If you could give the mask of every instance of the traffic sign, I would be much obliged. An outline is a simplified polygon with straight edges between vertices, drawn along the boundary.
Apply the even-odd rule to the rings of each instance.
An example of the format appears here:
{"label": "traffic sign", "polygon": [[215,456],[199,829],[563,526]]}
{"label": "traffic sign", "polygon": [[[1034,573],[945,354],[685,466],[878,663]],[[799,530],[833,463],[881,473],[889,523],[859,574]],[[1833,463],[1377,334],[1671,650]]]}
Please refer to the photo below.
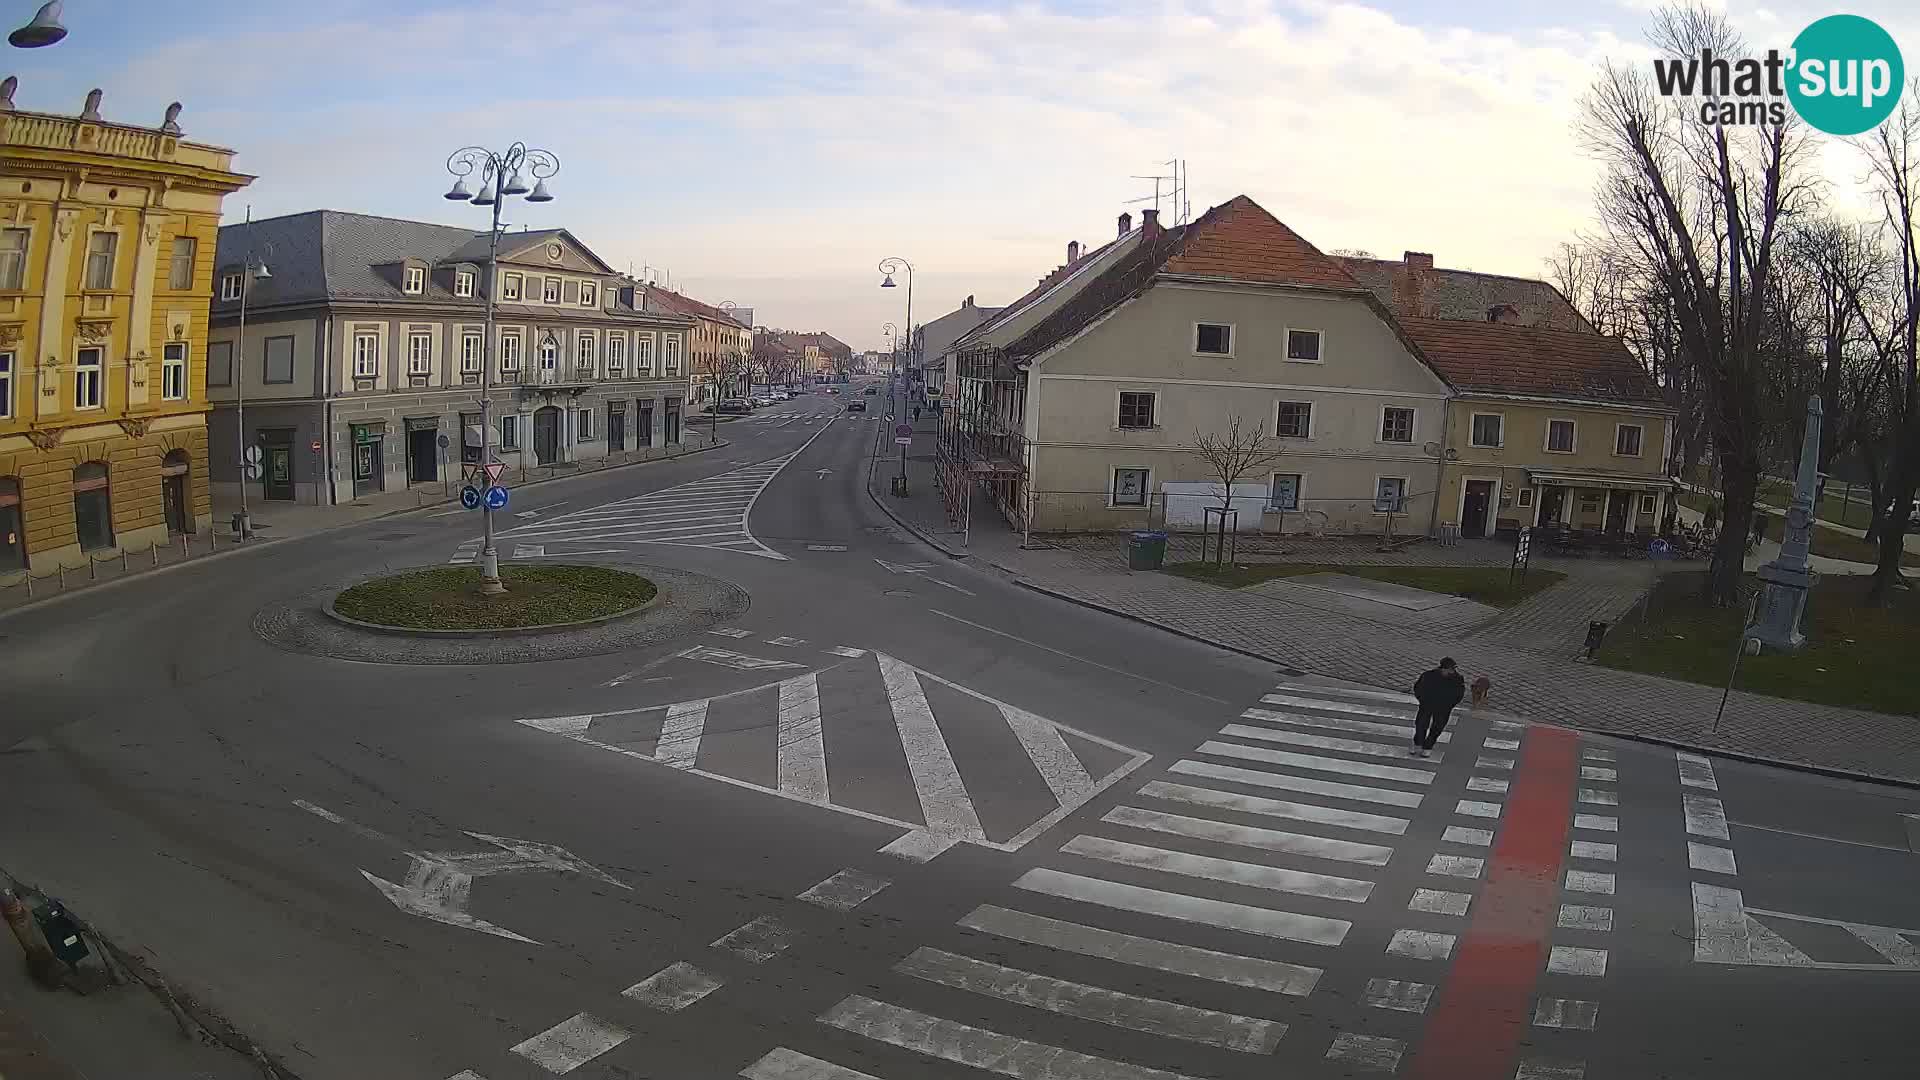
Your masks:
{"label": "traffic sign", "polygon": [[251,465],[258,465],[262,458],[262,452],[259,446],[250,445],[245,448],[243,456],[245,461]]}
{"label": "traffic sign", "polygon": [[482,501],[481,491],[472,485],[467,485],[462,488],[460,499],[463,508],[470,510],[478,509]]}
{"label": "traffic sign", "polygon": [[437,444],[439,448],[446,449],[450,444],[450,440],[448,435],[443,433],[437,436]]}
{"label": "traffic sign", "polygon": [[322,450],[322,442],[318,439],[313,439],[310,444],[310,451],[316,454],[320,453]]}
{"label": "traffic sign", "polygon": [[485,505],[492,510],[502,510],[508,505],[509,494],[507,489],[497,486],[493,486],[488,488],[485,494]]}
{"label": "traffic sign", "polygon": [[913,439],[909,436],[897,436],[894,441],[897,445],[904,446],[911,446]]}
{"label": "traffic sign", "polygon": [[895,432],[896,436],[905,437],[910,437],[913,433],[913,429],[910,424],[905,423],[901,423],[895,426]]}
{"label": "traffic sign", "polygon": [[263,470],[258,463],[250,463],[245,466],[245,474],[248,480],[259,479],[262,475]]}
{"label": "traffic sign", "polygon": [[487,464],[484,468],[486,473],[489,485],[495,485],[506,466],[504,463],[496,461]]}

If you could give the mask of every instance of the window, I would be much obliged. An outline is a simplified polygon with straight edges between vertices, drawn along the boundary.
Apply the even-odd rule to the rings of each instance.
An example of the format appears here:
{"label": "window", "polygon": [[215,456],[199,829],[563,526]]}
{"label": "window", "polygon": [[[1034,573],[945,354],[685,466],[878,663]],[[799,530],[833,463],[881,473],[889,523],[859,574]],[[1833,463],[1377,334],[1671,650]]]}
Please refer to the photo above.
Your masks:
{"label": "window", "polygon": [[552,372],[557,370],[558,354],[559,349],[557,340],[550,334],[542,342],[540,348],[540,367],[545,372]]}
{"label": "window", "polygon": [[454,278],[454,296],[460,298],[471,298],[474,294],[474,284],[475,278],[473,272],[462,270],[456,270]]}
{"label": "window", "polygon": [[107,290],[113,288],[114,268],[118,237],[114,232],[94,232],[89,235],[86,263],[85,288],[92,290]]}
{"label": "window", "polygon": [[1322,332],[1315,330],[1289,329],[1287,333],[1286,348],[1286,359],[1290,361],[1319,363],[1322,359]]}
{"label": "window", "polygon": [[577,437],[581,440],[589,440],[593,438],[592,429],[592,411],[589,407],[578,410],[577,419]]}
{"label": "window", "polygon": [[635,334],[635,351],[636,375],[650,377],[653,373],[654,334],[647,332]]}
{"label": "window", "polygon": [[597,285],[592,282],[583,282],[580,286],[580,306],[587,307],[597,307]]}
{"label": "window", "polygon": [[1112,506],[1121,507],[1143,507],[1147,505],[1148,476],[1150,471],[1145,468],[1116,468],[1113,475]]}
{"label": "window", "polygon": [[1655,512],[1656,502],[1655,496],[1650,494],[1645,494],[1640,496],[1639,504],[1639,512],[1644,515],[1650,515]]}
{"label": "window", "polygon": [[1276,426],[1276,436],[1284,438],[1309,438],[1311,431],[1312,406],[1307,402],[1281,402],[1278,407]]}
{"label": "window", "polygon": [[1407,480],[1400,477],[1380,477],[1376,479],[1375,512],[1391,513],[1404,511]]}
{"label": "window", "polygon": [[263,371],[263,382],[269,384],[291,384],[294,380],[294,338],[289,335],[266,338],[264,344]]}
{"label": "window", "polygon": [[1517,503],[1519,507],[1525,508],[1533,506],[1534,502],[1534,491],[1530,488],[1524,488],[1519,490],[1517,497]]}
{"label": "window", "polygon": [[82,464],[73,469],[72,482],[75,520],[79,544],[85,551],[114,547],[109,480],[109,469],[107,463],[95,461]]}
{"label": "window", "polygon": [[0,352],[0,418],[9,418],[13,415],[11,390],[15,354],[11,352]]}
{"label": "window", "polygon": [[243,278],[242,273],[230,273],[222,276],[220,287],[220,300],[225,301],[236,301],[241,298]]}
{"label": "window", "polygon": [[663,357],[664,371],[665,376],[676,376],[680,374],[681,335],[676,334],[665,335]]}
{"label": "window", "polygon": [[515,450],[519,449],[517,430],[517,415],[509,414],[500,417],[500,445],[503,450]]}
{"label": "window", "polygon": [[424,291],[425,277],[425,268],[414,266],[408,266],[404,268],[403,281],[403,292],[410,295],[418,295]]}
{"label": "window", "polygon": [[478,374],[482,369],[484,339],[481,334],[471,332],[463,334],[461,348],[461,370],[463,374]]}
{"label": "window", "polygon": [[432,337],[430,332],[410,332],[408,346],[408,371],[410,376],[426,376],[430,374],[432,354]]}
{"label": "window", "polygon": [[231,386],[233,369],[233,342],[217,342],[209,344],[207,354],[207,380],[209,386]]}
{"label": "window", "polygon": [[1154,393],[1138,392],[1122,392],[1119,396],[1118,425],[1122,430],[1141,429],[1149,429],[1154,427],[1154,411],[1155,397]]}
{"label": "window", "polygon": [[98,347],[89,347],[78,350],[75,366],[75,409],[93,409],[102,407],[103,372],[104,350]]}
{"label": "window", "polygon": [[1280,511],[1293,511],[1299,509],[1299,496],[1302,479],[1300,474],[1274,474],[1270,490],[1269,509]]}
{"label": "window", "polygon": [[1471,419],[1470,444],[1475,447],[1498,448],[1503,447],[1503,414],[1484,414],[1474,413]]}
{"label": "window", "polygon": [[1572,453],[1575,448],[1575,421],[1568,419],[1549,419],[1548,424],[1546,450],[1551,452]]}
{"label": "window", "polygon": [[1639,425],[1619,424],[1616,429],[1616,443],[1614,453],[1619,456],[1637,457],[1641,455],[1643,428]]}
{"label": "window", "polygon": [[522,299],[523,291],[523,275],[516,273],[503,274],[501,295],[503,300],[518,301]]}
{"label": "window", "polygon": [[372,379],[378,376],[380,343],[378,334],[373,332],[357,332],[354,338],[353,365],[353,374],[356,379]]}
{"label": "window", "polygon": [[521,338],[518,332],[502,333],[500,344],[500,367],[502,372],[517,372],[521,365]]}
{"label": "window", "polygon": [[624,375],[627,337],[624,332],[610,332],[607,341],[607,373],[609,377],[620,377]]}
{"label": "window", "polygon": [[1383,409],[1380,438],[1382,442],[1401,443],[1409,443],[1413,441],[1415,410],[1411,408],[1387,406]]}
{"label": "window", "polygon": [[544,278],[543,289],[543,302],[550,304],[558,304],[561,300],[561,279],[553,277]]}
{"label": "window", "polygon": [[197,249],[197,240],[192,237],[175,237],[173,241],[169,270],[169,288],[175,291],[187,291],[192,290]]}
{"label": "window", "polygon": [[20,290],[24,288],[26,258],[29,233],[25,228],[0,228],[0,290]]}
{"label": "window", "polygon": [[183,400],[186,396],[186,368],[187,344],[182,342],[168,342],[163,345],[161,377],[161,396],[163,400]]}
{"label": "window", "polygon": [[1204,354],[1231,355],[1232,335],[1232,326],[1227,324],[1200,323],[1196,325],[1194,352]]}
{"label": "window", "polygon": [[597,363],[597,340],[592,331],[581,331],[577,337],[576,361],[579,371],[584,375],[592,375]]}

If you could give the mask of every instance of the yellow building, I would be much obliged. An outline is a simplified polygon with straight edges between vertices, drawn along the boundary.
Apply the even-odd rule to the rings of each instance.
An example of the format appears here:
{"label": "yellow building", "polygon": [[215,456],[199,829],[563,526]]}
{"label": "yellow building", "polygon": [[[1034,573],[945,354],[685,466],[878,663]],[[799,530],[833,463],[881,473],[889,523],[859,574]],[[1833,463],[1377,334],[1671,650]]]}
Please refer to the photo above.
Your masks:
{"label": "yellow building", "polygon": [[12,101],[16,79],[0,81],[0,575],[30,571],[38,576],[122,550],[136,551],[209,526],[205,352],[217,233],[223,197],[252,181],[230,170],[232,151],[182,140],[176,102],[152,128],[105,122],[96,89],[78,117],[17,110]]}

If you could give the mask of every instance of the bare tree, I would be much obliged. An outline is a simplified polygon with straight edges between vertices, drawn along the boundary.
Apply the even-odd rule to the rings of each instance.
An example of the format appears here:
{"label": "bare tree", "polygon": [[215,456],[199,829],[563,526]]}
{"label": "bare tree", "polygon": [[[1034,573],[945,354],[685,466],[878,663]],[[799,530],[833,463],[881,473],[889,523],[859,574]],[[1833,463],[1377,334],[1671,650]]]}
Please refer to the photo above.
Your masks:
{"label": "bare tree", "polygon": [[1284,444],[1266,434],[1261,426],[1246,424],[1235,414],[1224,432],[1216,434],[1195,431],[1192,450],[1206,465],[1211,474],[1221,485],[1221,543],[1218,558],[1223,559],[1227,515],[1224,511],[1231,510],[1235,487],[1243,478],[1264,472],[1285,454]]}
{"label": "bare tree", "polygon": [[707,376],[714,388],[714,396],[711,426],[714,437],[717,441],[717,425],[720,412],[719,407],[722,401],[738,395],[740,380],[744,377],[750,377],[752,362],[748,354],[736,347],[718,350],[699,364],[699,373]]}

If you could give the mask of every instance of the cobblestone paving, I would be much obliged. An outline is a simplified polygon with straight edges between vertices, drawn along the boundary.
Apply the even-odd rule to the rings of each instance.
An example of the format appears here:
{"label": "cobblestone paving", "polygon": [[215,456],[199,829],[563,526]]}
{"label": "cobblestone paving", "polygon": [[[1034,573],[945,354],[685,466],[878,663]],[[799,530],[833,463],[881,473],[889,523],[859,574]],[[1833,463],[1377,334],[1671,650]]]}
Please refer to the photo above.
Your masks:
{"label": "cobblestone paving", "polygon": [[1569,574],[1568,579],[1540,592],[1468,635],[1526,651],[1543,653],[1569,659],[1583,654],[1586,631],[1591,620],[1617,624],[1653,586],[1659,575],[1659,563],[1595,561],[1582,568],[1558,562],[1553,567]]}

